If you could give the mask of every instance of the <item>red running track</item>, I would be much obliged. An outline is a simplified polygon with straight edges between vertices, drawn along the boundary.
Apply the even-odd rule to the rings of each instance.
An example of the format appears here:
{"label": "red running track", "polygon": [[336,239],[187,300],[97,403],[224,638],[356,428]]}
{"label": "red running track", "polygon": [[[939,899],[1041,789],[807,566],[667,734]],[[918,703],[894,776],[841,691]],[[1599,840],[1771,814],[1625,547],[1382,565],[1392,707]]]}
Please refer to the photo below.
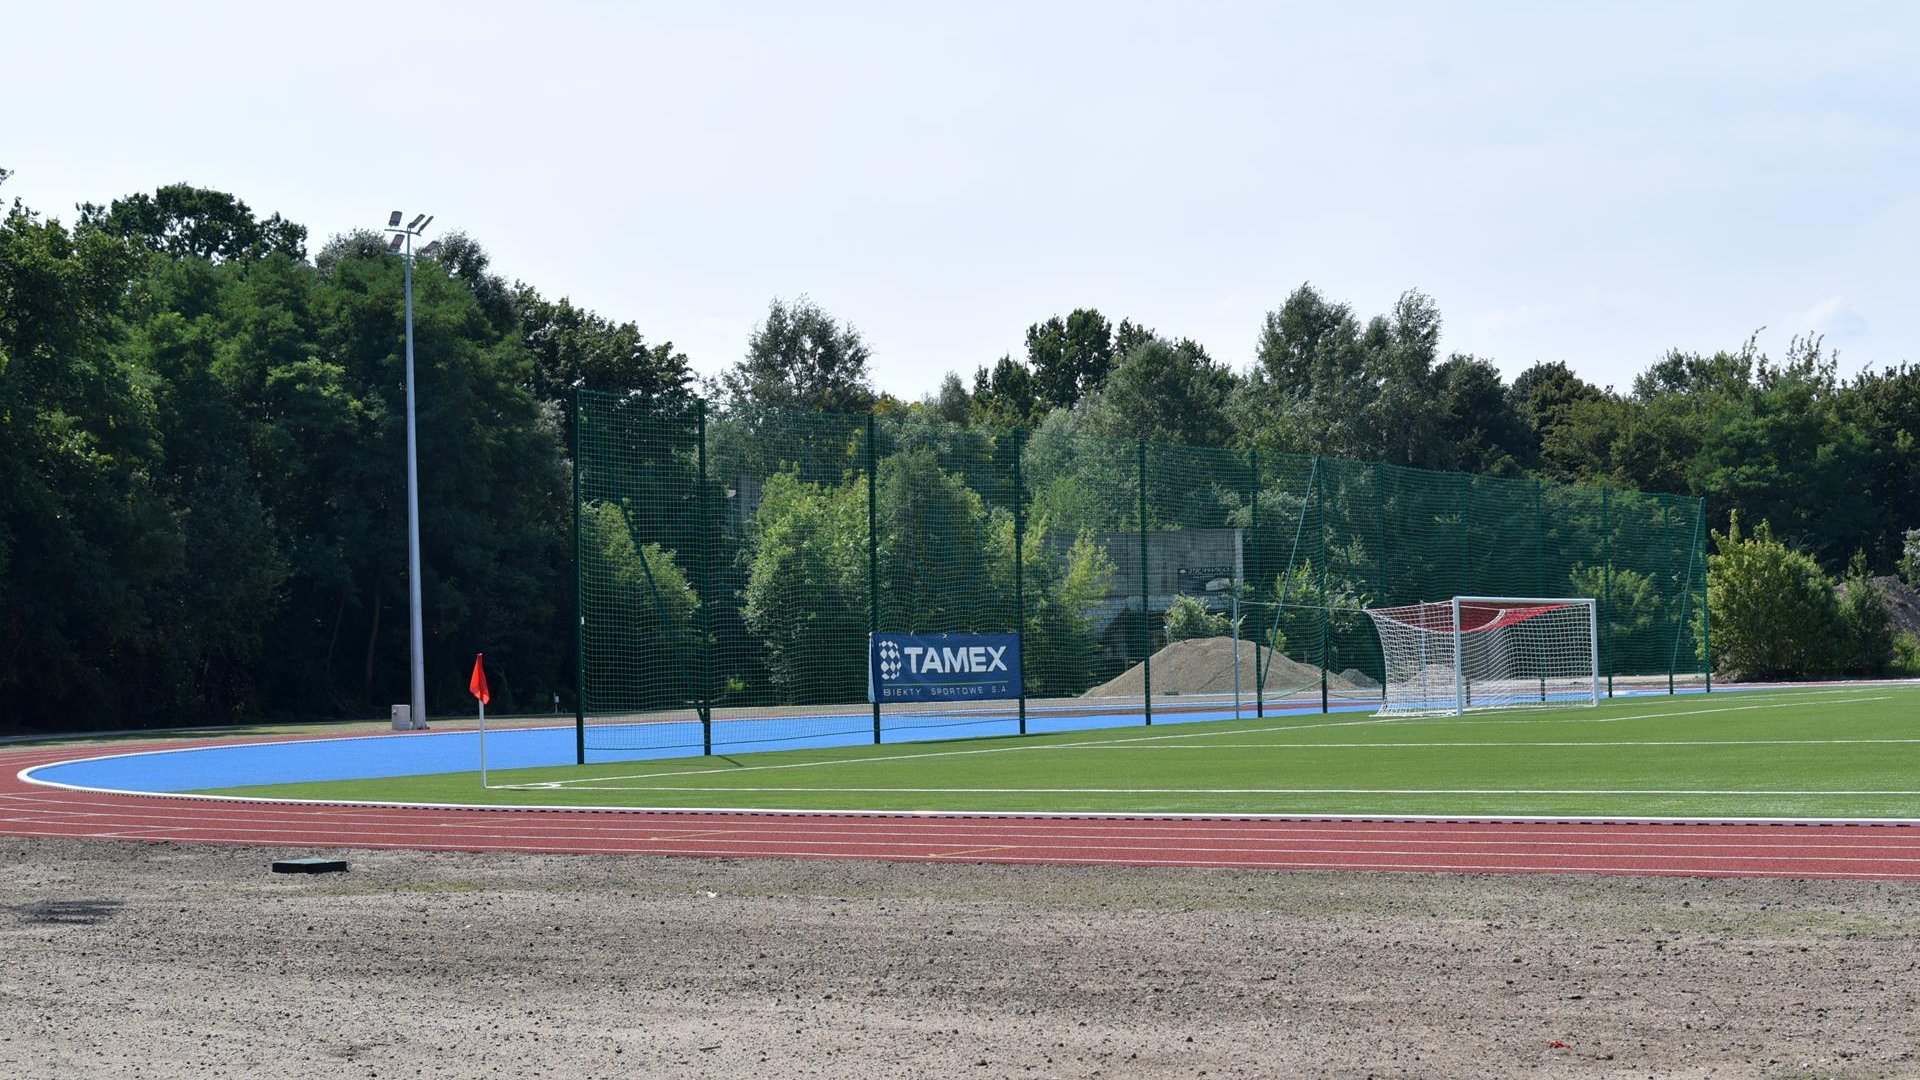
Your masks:
{"label": "red running track", "polygon": [[[95,794],[28,784],[16,775],[23,769],[94,753],[69,747],[0,751],[0,835],[247,845],[312,849],[389,849],[1022,863],[1163,866],[1290,870],[1590,874],[1920,880],[1920,827],[1896,824],[1615,824],[1296,819],[997,817],[409,808],[198,800],[184,797]],[[175,743],[114,747],[115,752],[182,747]]]}

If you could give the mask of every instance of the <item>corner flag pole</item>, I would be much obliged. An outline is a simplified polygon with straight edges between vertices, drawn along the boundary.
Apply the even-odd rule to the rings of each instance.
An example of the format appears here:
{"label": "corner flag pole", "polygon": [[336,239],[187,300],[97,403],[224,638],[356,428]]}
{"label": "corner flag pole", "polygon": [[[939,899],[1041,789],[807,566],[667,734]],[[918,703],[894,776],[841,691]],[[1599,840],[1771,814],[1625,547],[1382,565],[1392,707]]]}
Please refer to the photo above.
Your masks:
{"label": "corner flag pole", "polygon": [[478,702],[479,729],[479,768],[483,788],[488,787],[485,748],[486,731],[485,709],[490,699],[490,695],[483,664],[483,654],[477,653],[472,672],[469,689]]}

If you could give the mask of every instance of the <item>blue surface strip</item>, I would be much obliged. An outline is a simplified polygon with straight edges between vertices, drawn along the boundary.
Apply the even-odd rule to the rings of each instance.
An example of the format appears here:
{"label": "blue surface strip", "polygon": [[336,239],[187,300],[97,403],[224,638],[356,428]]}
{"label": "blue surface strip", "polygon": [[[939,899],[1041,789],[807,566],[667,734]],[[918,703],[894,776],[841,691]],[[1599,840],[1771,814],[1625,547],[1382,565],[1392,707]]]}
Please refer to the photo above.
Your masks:
{"label": "blue surface strip", "polygon": [[[80,787],[134,792],[176,793],[233,787],[471,772],[479,769],[479,734],[464,730],[224,745],[131,754],[40,766],[28,772],[33,779]],[[870,713],[853,715],[717,720],[714,725],[715,753],[726,754],[863,745],[871,742]],[[614,725],[603,721],[589,725],[588,763],[697,757],[702,735],[697,721]],[[485,737],[488,771],[574,764],[574,728],[494,728]],[[911,714],[891,718],[894,725],[883,730],[883,741],[890,744],[1015,735],[1014,717]],[[1029,714],[1029,734],[1105,729],[1146,731],[1139,713],[1036,713]],[[1156,727],[1234,719],[1232,708],[1156,713]],[[1320,714],[1314,706],[1267,711],[1268,718]],[[1374,701],[1333,707],[1333,713],[1370,713],[1378,707]]]}

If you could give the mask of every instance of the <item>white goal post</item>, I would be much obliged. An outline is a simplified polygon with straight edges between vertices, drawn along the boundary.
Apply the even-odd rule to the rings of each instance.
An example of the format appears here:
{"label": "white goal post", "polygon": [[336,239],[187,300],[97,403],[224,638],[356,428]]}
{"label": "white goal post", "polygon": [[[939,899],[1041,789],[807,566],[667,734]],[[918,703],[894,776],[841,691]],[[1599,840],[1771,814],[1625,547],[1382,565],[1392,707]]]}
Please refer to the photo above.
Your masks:
{"label": "white goal post", "polygon": [[1589,598],[1489,597],[1464,596],[1445,601],[1367,610],[1378,632],[1384,659],[1384,704],[1377,715],[1461,714],[1469,710],[1546,706],[1597,705],[1600,698],[1596,601]]}

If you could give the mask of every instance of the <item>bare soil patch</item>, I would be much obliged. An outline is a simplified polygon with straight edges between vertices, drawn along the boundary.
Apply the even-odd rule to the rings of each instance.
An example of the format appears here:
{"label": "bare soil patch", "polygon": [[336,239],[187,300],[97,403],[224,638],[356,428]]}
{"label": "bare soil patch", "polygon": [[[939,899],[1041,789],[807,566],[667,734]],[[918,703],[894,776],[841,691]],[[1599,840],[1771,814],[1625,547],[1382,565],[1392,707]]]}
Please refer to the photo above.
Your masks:
{"label": "bare soil patch", "polygon": [[617,1077],[1888,1076],[1920,1073],[1920,892],[1912,884],[1565,877],[1258,873],[1194,870],[353,852],[351,873],[318,877],[269,875],[268,860],[308,851],[0,838],[0,1077]]}

